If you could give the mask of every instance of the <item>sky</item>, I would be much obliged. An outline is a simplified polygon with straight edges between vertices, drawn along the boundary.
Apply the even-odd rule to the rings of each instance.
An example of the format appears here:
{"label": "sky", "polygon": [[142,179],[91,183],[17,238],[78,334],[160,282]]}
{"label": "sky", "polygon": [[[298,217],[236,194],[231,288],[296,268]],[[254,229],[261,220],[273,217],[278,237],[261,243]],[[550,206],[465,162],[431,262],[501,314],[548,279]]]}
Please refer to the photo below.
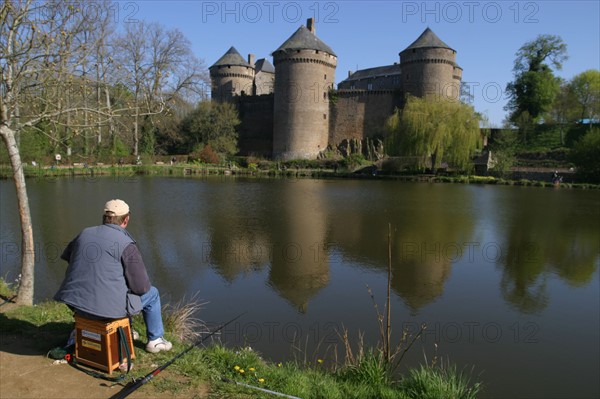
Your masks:
{"label": "sky", "polygon": [[316,35],[332,48],[338,58],[335,82],[339,83],[348,76],[348,71],[392,64],[399,61],[399,52],[409,46],[429,26],[441,40],[457,51],[457,63],[463,70],[463,82],[469,82],[473,105],[476,111],[487,115],[493,127],[500,127],[506,116],[506,84],[513,79],[513,67],[516,53],[521,46],[542,34],[559,35],[566,44],[569,58],[555,74],[567,80],[588,69],[600,69],[600,0],[492,1],[375,1],[358,0],[336,1],[262,1],[139,0],[119,2],[115,14],[120,25],[141,20],[159,23],[170,29],[177,28],[191,41],[194,54],[204,61],[206,68],[215,63],[232,45],[246,58],[249,53],[255,54],[256,59],[266,58],[272,63],[271,53],[277,48],[311,17],[316,18]]}

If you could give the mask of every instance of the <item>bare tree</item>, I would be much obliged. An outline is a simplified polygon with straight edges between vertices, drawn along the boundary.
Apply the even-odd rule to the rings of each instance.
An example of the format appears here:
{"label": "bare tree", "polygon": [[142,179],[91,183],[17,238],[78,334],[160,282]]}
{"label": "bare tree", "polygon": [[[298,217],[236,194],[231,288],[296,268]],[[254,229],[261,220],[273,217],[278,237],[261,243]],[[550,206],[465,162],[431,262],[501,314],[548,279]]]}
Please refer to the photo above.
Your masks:
{"label": "bare tree", "polygon": [[[22,132],[28,129],[36,129],[42,122],[53,128],[39,131],[49,136],[58,146],[65,144],[72,127],[85,126],[85,120],[80,122],[80,114],[94,112],[99,115],[108,115],[105,110],[87,107],[85,99],[88,90],[81,90],[82,86],[90,83],[86,73],[82,76],[81,67],[88,56],[91,45],[91,35],[86,35],[85,30],[93,29],[93,25],[73,3],[57,2],[42,2],[31,0],[5,0],[0,9],[0,134],[8,152],[16,189],[21,228],[21,280],[16,301],[21,304],[33,304],[34,286],[34,266],[35,262],[32,224],[24,173],[17,139]],[[79,40],[83,36],[90,40]]]}
{"label": "bare tree", "polygon": [[[45,118],[56,117],[65,111],[60,102],[46,101],[52,88],[57,89],[57,83],[65,72],[66,56],[72,55],[69,48],[72,43],[70,33],[76,19],[74,9],[67,7],[60,8],[52,4],[42,4],[28,0],[5,0],[0,9],[0,69],[1,73],[0,88],[1,97],[0,108],[0,135],[7,149],[13,173],[13,178],[16,188],[21,227],[22,255],[21,283],[19,287],[16,302],[22,304],[33,304],[35,258],[32,225],[25,180],[20,154],[16,138],[25,127],[34,126]],[[26,107],[22,106],[33,96],[42,100],[36,105]]]}
{"label": "bare tree", "polygon": [[[125,33],[119,40],[113,38],[114,26],[110,10],[114,6],[111,0],[101,0],[94,4],[100,13],[86,14],[77,2],[22,0],[3,0],[0,10],[0,134],[8,152],[16,188],[21,227],[21,284],[18,290],[17,303],[33,304],[35,259],[31,216],[18,140],[22,133],[35,130],[47,136],[57,151],[70,148],[74,141],[83,142],[84,154],[88,153],[102,141],[102,128],[108,128],[110,138],[116,138],[118,122],[134,121],[133,154],[138,154],[140,117],[146,117],[153,123],[152,117],[166,111],[165,98],[172,104],[171,109],[184,109],[185,97],[200,96],[207,81],[202,62],[192,55],[189,41],[177,30],[169,31],[156,24],[139,23],[127,25]],[[120,53],[121,59],[112,58],[114,53]]]}
{"label": "bare tree", "polygon": [[127,26],[125,32],[116,42],[122,68],[127,73],[122,79],[133,94],[134,125],[133,127],[134,155],[139,153],[141,116],[153,127],[157,126],[156,117],[186,98],[195,102],[206,94],[206,83],[208,79],[203,62],[195,57],[191,50],[191,42],[178,30],[167,30],[158,23],[146,23],[142,21],[137,24]]}

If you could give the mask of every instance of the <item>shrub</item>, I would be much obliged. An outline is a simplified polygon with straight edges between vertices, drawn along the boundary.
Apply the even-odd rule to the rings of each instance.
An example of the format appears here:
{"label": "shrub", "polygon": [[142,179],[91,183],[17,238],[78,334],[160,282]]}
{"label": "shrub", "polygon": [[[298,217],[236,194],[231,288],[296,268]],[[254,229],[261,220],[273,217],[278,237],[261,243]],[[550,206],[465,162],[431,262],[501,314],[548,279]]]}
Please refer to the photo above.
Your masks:
{"label": "shrub", "polygon": [[594,128],[588,131],[575,145],[570,155],[571,161],[576,165],[578,174],[584,179],[591,182],[600,182],[600,129]]}
{"label": "shrub", "polygon": [[200,151],[199,157],[202,162],[213,164],[217,164],[220,162],[219,157],[214,151],[211,146],[212,145],[208,144]]}

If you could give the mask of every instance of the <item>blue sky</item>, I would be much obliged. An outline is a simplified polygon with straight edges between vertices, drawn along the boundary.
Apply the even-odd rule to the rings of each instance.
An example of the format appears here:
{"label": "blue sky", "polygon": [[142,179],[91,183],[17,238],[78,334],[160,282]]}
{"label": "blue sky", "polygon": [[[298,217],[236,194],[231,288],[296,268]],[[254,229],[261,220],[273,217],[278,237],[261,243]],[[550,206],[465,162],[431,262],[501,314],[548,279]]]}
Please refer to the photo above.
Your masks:
{"label": "blue sky", "polygon": [[390,64],[399,61],[398,53],[412,43],[428,26],[446,43],[457,51],[457,62],[464,69],[462,81],[471,83],[474,107],[477,111],[487,114],[493,126],[500,126],[506,114],[503,108],[506,103],[505,86],[513,77],[512,70],[516,51],[525,43],[534,39],[541,34],[559,35],[567,45],[569,58],[556,74],[567,79],[587,69],[600,69],[600,1],[550,1],[359,1],[199,1],[140,0],[119,2],[118,15],[120,24],[139,19],[158,22],[169,28],[179,28],[191,42],[194,53],[209,66],[219,59],[233,44],[245,58],[249,52],[272,62],[271,53],[285,41],[307,18],[317,17],[317,36],[332,48],[338,57],[336,84],[348,76],[348,71]]}

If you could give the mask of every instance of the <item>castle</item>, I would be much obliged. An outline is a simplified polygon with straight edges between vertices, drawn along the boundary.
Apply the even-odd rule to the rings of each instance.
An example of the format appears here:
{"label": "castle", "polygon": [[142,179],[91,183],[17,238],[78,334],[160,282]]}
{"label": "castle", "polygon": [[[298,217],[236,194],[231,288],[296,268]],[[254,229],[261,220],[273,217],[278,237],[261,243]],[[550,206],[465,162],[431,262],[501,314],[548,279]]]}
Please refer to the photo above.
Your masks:
{"label": "castle", "polygon": [[264,58],[257,61],[251,53],[246,61],[233,46],[209,68],[212,87],[212,101],[235,103],[238,108],[241,121],[239,141],[240,153],[244,155],[259,155],[281,160],[302,159],[315,159],[328,150],[336,150],[345,155],[360,153],[371,159],[383,153],[381,140],[385,136],[384,123],[397,107],[402,107],[407,94],[422,97],[432,94],[459,98],[462,70],[456,63],[456,51],[441,41],[429,27],[411,44],[399,54],[399,63],[349,72],[348,77],[335,87],[334,80],[337,56],[331,48],[316,36],[314,20],[309,18],[306,27],[302,26],[272,53],[273,64]]}

